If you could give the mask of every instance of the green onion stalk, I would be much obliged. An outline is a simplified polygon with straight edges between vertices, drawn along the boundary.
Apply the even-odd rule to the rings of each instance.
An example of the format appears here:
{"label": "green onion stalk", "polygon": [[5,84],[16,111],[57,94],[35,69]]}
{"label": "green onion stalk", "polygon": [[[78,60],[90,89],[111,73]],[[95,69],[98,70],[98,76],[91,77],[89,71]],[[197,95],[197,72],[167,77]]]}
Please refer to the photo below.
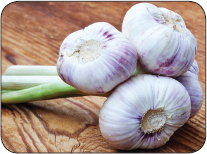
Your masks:
{"label": "green onion stalk", "polygon": [[[80,91],[72,86],[69,85],[62,81],[62,80],[58,75],[57,71],[56,66],[42,66],[18,65],[15,65],[8,67],[3,76],[2,77],[2,86],[1,91],[2,95],[1,100],[2,104],[11,104],[22,103],[40,100],[45,100],[70,97],[86,96],[90,95],[97,96],[107,97],[110,95],[111,91],[106,93],[94,94],[90,94]],[[132,75],[138,74],[137,68]]]}

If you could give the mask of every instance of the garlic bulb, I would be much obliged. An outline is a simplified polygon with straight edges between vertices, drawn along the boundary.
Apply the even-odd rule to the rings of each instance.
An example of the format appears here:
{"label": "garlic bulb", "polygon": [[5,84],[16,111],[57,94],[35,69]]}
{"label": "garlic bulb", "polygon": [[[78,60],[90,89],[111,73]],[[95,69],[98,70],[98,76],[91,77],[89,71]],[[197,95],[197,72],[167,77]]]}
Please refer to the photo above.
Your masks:
{"label": "garlic bulb", "polygon": [[127,12],[124,18],[122,26],[122,31],[128,40],[129,39],[136,48],[138,53],[140,63],[144,69],[150,73],[155,74],[167,76],[176,77],[188,71],[194,60],[195,56],[197,52],[197,43],[196,39],[193,35],[187,28],[182,17],[176,13],[165,8],[158,8],[152,4],[146,3],[140,3],[133,6]]}
{"label": "garlic bulb", "polygon": [[105,22],[100,22],[90,25],[82,30],[77,31],[73,33],[66,37],[62,44],[60,48],[59,57],[57,64],[58,73],[62,80],[74,87],[83,92],[92,94],[101,93],[105,93],[113,89],[115,86],[129,78],[135,69],[137,61],[137,53],[135,48],[130,41],[125,38],[124,35],[111,25]]}
{"label": "garlic bulb", "polygon": [[102,134],[105,139],[113,146],[119,149],[126,150],[136,149],[137,148],[150,149],[159,147],[165,144],[177,129],[182,126],[188,119],[190,115],[191,107],[190,102],[190,98],[187,91],[179,82],[172,78],[168,77],[149,75],[143,74],[145,75],[139,75],[132,77],[123,83],[118,86],[109,97],[106,101],[101,109],[99,117],[99,126]]}
{"label": "garlic bulb", "polygon": [[203,91],[199,83],[198,77],[198,73],[199,69],[196,60],[195,60],[193,64],[189,70],[190,71],[188,71],[180,76],[176,78],[186,89],[188,91],[191,101],[191,113],[190,117],[192,117],[196,115],[200,109],[202,105],[203,101]]}

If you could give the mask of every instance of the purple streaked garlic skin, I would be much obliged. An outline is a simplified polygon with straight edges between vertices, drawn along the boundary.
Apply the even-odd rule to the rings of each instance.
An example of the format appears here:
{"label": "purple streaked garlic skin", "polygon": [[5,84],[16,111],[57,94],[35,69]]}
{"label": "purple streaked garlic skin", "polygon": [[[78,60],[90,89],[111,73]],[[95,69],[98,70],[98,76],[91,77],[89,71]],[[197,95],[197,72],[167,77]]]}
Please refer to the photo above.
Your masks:
{"label": "purple streaked garlic skin", "polygon": [[187,28],[182,17],[176,13],[165,8],[158,8],[152,4],[146,3],[140,3],[133,6],[127,12],[124,18],[122,26],[122,31],[126,38],[130,40],[137,50],[139,58],[139,62],[143,69],[144,69],[151,74],[156,74],[166,76],[175,77],[179,76],[189,70],[195,58],[197,51],[197,43],[196,39],[193,35]]}
{"label": "purple streaked garlic skin", "polygon": [[197,63],[195,59],[192,65],[188,71],[191,71],[189,72],[196,74],[197,76],[199,72],[199,68]]}
{"label": "purple streaked garlic skin", "polygon": [[195,60],[193,64],[189,70],[185,73],[175,79],[177,80],[185,87],[189,94],[191,101],[191,113],[190,118],[194,117],[199,111],[202,105],[203,101],[203,91],[198,79],[198,73],[199,69],[196,60]]}
{"label": "purple streaked garlic skin", "polygon": [[57,62],[57,70],[59,75],[63,81],[83,92],[90,94],[106,93],[111,90],[120,83],[124,81],[129,78],[132,74],[136,67],[137,61],[137,54],[136,49],[129,40],[126,39],[123,34],[114,27],[108,23],[104,22],[98,22],[93,24],[92,24],[85,28],[68,35],[62,43],[59,53],[59,58]]}
{"label": "purple streaked garlic skin", "polygon": [[150,149],[157,148],[165,144],[177,129],[182,126],[189,118],[191,111],[190,97],[183,85],[173,78],[167,77],[143,74],[144,75],[137,75],[129,79],[115,88],[113,92],[106,101],[101,109],[99,117],[99,126],[103,137],[113,146],[118,149],[127,150],[138,149],[136,148],[145,149]]}

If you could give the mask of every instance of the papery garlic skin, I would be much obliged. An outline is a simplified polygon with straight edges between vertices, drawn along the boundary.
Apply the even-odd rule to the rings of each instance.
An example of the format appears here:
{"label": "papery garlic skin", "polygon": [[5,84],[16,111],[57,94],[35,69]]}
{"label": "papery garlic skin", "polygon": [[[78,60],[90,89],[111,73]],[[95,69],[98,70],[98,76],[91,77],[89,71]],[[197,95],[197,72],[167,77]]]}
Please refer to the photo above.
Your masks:
{"label": "papery garlic skin", "polygon": [[198,79],[198,75],[199,69],[196,60],[195,60],[193,64],[189,70],[185,73],[175,79],[177,80],[185,87],[189,94],[191,101],[191,113],[190,117],[192,117],[196,115],[199,111],[202,105],[203,101],[203,91]]}
{"label": "papery garlic skin", "polygon": [[196,39],[190,31],[186,27],[184,21],[181,16],[165,8],[158,8],[154,5],[147,3],[140,3],[131,7],[127,12],[124,18],[122,26],[122,31],[128,40],[129,39],[136,48],[139,56],[139,61],[143,68],[151,74],[155,74],[167,76],[176,77],[188,71],[194,60],[195,56],[197,52],[197,43]]}
{"label": "papery garlic skin", "polygon": [[60,48],[59,57],[57,64],[58,73],[62,80],[83,92],[91,94],[105,93],[113,89],[115,86],[129,78],[135,69],[137,61],[137,53],[135,48],[130,41],[125,38],[123,34],[114,27],[108,23],[104,22],[98,22],[88,26],[84,29],[75,32],[66,37],[62,44]]}
{"label": "papery garlic skin", "polygon": [[[99,117],[99,125],[101,132],[103,136],[110,144],[116,148],[124,150],[130,150],[139,148],[144,149],[151,149],[159,147],[165,144],[177,129],[182,126],[189,119],[191,108],[190,102],[190,98],[187,91],[179,82],[172,78],[152,75],[139,75],[132,77],[123,83],[118,86],[109,97],[106,101],[101,109]],[[145,130],[146,125],[154,127]],[[149,116],[146,120],[144,116]]]}
{"label": "papery garlic skin", "polygon": [[186,72],[190,71],[192,73],[197,75],[198,77],[199,69],[198,65],[196,61],[195,59],[192,65],[188,71]]}

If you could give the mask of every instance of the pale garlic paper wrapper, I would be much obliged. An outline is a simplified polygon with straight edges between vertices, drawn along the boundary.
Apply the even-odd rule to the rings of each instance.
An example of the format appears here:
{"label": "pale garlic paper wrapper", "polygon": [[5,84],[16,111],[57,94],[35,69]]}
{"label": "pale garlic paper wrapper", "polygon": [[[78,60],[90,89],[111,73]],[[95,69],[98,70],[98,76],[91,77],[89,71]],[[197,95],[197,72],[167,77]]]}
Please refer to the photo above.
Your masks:
{"label": "pale garlic paper wrapper", "polygon": [[135,48],[130,41],[125,38],[123,34],[110,24],[104,22],[94,23],[95,24],[90,25],[84,29],[73,33],[66,37],[62,44],[60,48],[59,57],[57,64],[57,69],[60,77],[68,84],[73,86],[83,92],[92,94],[101,93],[105,93],[113,89],[117,85],[130,77],[135,69],[137,62],[137,53]]}
{"label": "pale garlic paper wrapper", "polygon": [[198,79],[198,75],[199,71],[198,65],[195,59],[193,63],[193,64],[187,72],[176,78],[176,80],[177,80],[185,87],[189,94],[191,101],[191,113],[190,117],[192,117],[196,115],[199,111],[202,105],[203,101],[203,91]]}
{"label": "pale garlic paper wrapper", "polygon": [[122,31],[128,40],[129,39],[136,48],[139,56],[139,62],[144,70],[152,74],[156,74],[161,75],[175,77],[179,76],[189,70],[195,58],[197,51],[197,43],[196,39],[190,31],[186,27],[184,21],[181,16],[176,13],[165,8],[158,8],[152,4],[146,3],[140,3],[131,7],[127,12],[124,18],[122,26]]}
{"label": "pale garlic paper wrapper", "polygon": [[107,139],[110,144],[119,149],[130,150],[140,148],[147,149],[151,149],[159,147],[165,144],[173,134],[179,127],[183,126],[188,119],[190,115],[191,111],[190,98],[188,93],[182,84],[174,79],[167,77],[158,76],[150,75],[138,75],[131,78],[117,87],[106,101],[101,109],[99,117],[99,124],[103,137]]}

